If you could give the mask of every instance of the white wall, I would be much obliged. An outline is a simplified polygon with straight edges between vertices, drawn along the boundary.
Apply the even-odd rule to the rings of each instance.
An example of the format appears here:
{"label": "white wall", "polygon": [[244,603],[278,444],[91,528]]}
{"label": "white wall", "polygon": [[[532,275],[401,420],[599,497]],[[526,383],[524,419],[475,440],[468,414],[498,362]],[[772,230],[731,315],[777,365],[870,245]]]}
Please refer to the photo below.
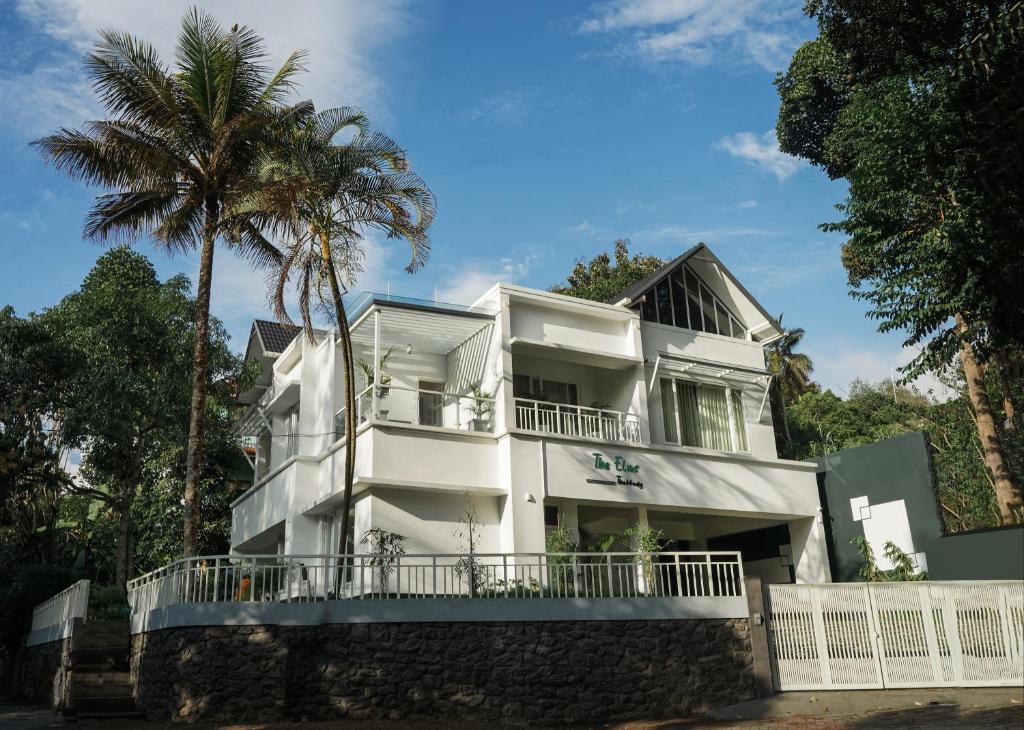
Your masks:
{"label": "white wall", "polygon": [[[538,450],[522,449],[521,461],[544,465],[542,471],[548,495],[581,500],[672,506],[723,512],[755,512],[767,516],[816,515],[819,505],[814,466],[792,462],[760,461],[745,457],[686,452],[682,449],[668,450],[634,447],[563,443],[549,439],[542,455]],[[613,469],[605,471],[595,469],[594,451],[602,453],[607,462],[620,455],[641,471],[621,476],[644,483],[642,487],[588,483],[588,479],[616,480],[617,472]],[[523,436],[513,437],[538,444],[542,441]],[[525,471],[529,467],[522,463],[516,466]]]}
{"label": "white wall", "polygon": [[485,553],[501,552],[499,529],[500,518],[498,498],[475,495],[468,498],[462,494],[431,493],[393,488],[374,488],[359,502],[369,504],[368,526],[355,536],[357,544],[363,537],[366,529],[377,528],[406,536],[405,548],[408,554],[456,554],[468,551],[468,542],[456,536],[466,528],[458,522],[464,518],[468,505],[474,507],[479,524],[478,541],[474,552]]}
{"label": "white wall", "polygon": [[511,336],[552,344],[623,355],[635,355],[632,338],[628,336],[628,321],[605,316],[592,316],[554,306],[543,306],[514,299],[511,308]]}
{"label": "white wall", "polygon": [[758,343],[719,335],[682,329],[644,321],[640,324],[644,356],[653,363],[659,352],[718,363],[732,364],[749,368],[763,369],[765,365],[762,346]]}
{"label": "white wall", "polygon": [[232,510],[232,526],[231,543],[234,548],[281,524],[299,512],[303,506],[314,500],[318,484],[316,463],[301,458],[282,469],[263,485],[251,490],[249,494],[235,504]]}

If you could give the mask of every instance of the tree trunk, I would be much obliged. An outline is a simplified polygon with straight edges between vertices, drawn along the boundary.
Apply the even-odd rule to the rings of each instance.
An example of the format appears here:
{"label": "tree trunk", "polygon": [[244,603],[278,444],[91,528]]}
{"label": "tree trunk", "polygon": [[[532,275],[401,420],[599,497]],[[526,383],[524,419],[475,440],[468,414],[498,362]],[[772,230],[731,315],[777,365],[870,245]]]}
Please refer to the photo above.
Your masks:
{"label": "tree trunk", "polygon": [[193,361],[190,422],[187,449],[186,478],[184,497],[184,520],[183,553],[185,557],[198,554],[198,531],[200,516],[199,482],[201,477],[203,436],[204,434],[208,371],[209,315],[214,247],[219,209],[217,201],[209,199],[206,204],[206,218],[204,226],[197,293],[197,305],[195,319],[195,339]]}
{"label": "tree trunk", "polygon": [[785,401],[785,396],[782,385],[781,376],[776,375],[774,379],[775,383],[775,391],[777,394],[777,401],[781,416],[784,438],[788,446],[792,444],[791,434],[788,423],[787,411]]}
{"label": "tree trunk", "polygon": [[[984,380],[984,369],[978,362],[969,341],[961,339],[961,360],[964,371],[969,397],[973,408],[984,461],[992,475],[1001,520],[1003,524],[1014,524],[1014,510],[1019,509],[1024,501],[1020,486],[1008,469],[1002,447],[999,441],[995,421]],[[961,334],[967,330],[963,316],[958,314],[956,320]]]}
{"label": "tree trunk", "polygon": [[1011,385],[1014,381],[1016,373],[1016,368],[1004,349],[998,349],[995,355],[998,367],[1003,403],[1003,408],[1006,420],[1004,426],[1007,431],[1017,431],[1016,412],[1016,406]]}
{"label": "tree trunk", "polygon": [[339,553],[345,554],[349,553],[348,542],[351,504],[354,476],[354,464],[356,456],[356,431],[357,427],[356,412],[354,367],[351,334],[327,235],[321,233],[320,238],[322,259],[327,270],[339,333],[344,364],[344,391],[346,454],[345,463]]}
{"label": "tree trunk", "polygon": [[119,508],[117,545],[116,553],[115,584],[122,593],[126,591],[126,583],[128,578],[129,542],[131,531],[131,507],[122,503]]}

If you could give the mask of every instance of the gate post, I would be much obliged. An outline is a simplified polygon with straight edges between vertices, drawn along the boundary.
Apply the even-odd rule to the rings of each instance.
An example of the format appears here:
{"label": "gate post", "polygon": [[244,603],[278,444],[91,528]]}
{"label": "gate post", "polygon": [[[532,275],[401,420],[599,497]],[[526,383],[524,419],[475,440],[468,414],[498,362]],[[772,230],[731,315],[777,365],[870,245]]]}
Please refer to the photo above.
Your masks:
{"label": "gate post", "polygon": [[768,637],[767,617],[768,613],[764,599],[762,579],[757,576],[746,576],[744,579],[749,619],[748,623],[751,647],[753,676],[754,676],[756,697],[772,697],[775,692]]}

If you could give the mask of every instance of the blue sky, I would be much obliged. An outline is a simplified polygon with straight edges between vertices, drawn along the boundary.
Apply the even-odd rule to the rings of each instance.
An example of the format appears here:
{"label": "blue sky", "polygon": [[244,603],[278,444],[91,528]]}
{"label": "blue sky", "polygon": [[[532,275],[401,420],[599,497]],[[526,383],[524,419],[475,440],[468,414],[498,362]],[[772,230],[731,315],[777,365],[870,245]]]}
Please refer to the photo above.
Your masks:
{"label": "blue sky", "polygon": [[[910,358],[897,335],[879,335],[861,303],[849,297],[839,257],[841,238],[818,231],[817,224],[834,219],[845,186],[777,150],[772,130],[778,104],[772,80],[798,43],[813,36],[814,26],[800,14],[802,0],[611,0],[604,2],[307,1],[263,2],[225,1],[202,4],[225,22],[248,24],[265,36],[275,59],[299,47],[312,54],[301,92],[322,106],[361,105],[379,127],[401,143],[440,201],[430,265],[411,277],[402,271],[407,254],[397,242],[370,240],[359,289],[384,291],[468,302],[498,279],[543,288],[564,279],[576,259],[608,250],[614,238],[628,237],[634,250],[671,258],[701,239],[706,242],[772,313],[785,312],[785,324],[806,328],[805,349],[815,360],[818,380],[842,393],[853,377],[881,378]],[[0,300],[23,313],[48,307],[77,286],[102,249],[80,239],[82,219],[95,191],[68,181],[44,166],[27,142],[62,125],[74,126],[101,115],[80,72],[80,60],[100,27],[123,27],[151,41],[170,59],[176,28],[189,3],[116,0],[11,0],[0,5],[0,94],[6,110],[0,124]],[[215,270],[213,312],[225,321],[241,349],[252,317],[268,316],[263,278],[221,250]],[[162,275],[196,271],[195,259],[168,259],[142,240],[136,245],[153,259]]]}

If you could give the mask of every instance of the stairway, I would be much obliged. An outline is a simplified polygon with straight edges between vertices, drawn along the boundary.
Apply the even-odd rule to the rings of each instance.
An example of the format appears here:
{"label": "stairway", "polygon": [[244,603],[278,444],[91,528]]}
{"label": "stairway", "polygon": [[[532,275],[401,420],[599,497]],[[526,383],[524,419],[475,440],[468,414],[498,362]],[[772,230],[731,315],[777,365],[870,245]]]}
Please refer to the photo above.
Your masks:
{"label": "stairway", "polygon": [[128,668],[130,640],[129,624],[127,620],[89,622],[78,625],[73,640],[71,654],[67,706],[64,711],[65,719],[142,717],[136,710]]}

